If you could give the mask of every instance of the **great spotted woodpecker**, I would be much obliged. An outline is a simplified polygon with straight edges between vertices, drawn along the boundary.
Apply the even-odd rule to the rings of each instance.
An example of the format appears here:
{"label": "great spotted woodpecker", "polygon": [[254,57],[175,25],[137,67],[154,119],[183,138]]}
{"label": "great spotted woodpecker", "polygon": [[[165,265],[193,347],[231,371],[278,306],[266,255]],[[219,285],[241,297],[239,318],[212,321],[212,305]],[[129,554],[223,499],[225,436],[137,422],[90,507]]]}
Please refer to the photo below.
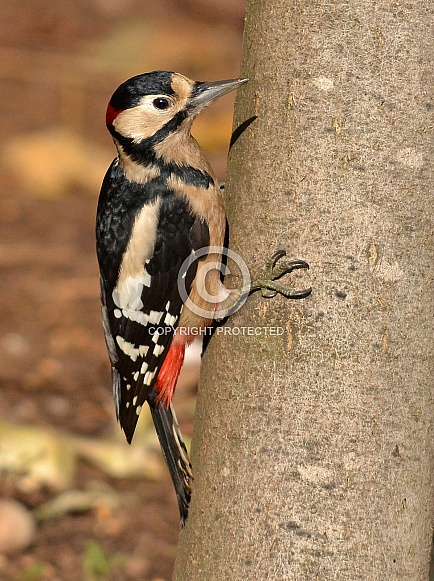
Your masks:
{"label": "great spotted woodpecker", "polygon": [[[215,99],[241,86],[247,78],[214,82],[194,82],[178,73],[158,71],[136,76],[121,84],[111,98],[107,108],[106,125],[114,141],[118,155],[111,165],[103,181],[97,212],[97,253],[100,270],[102,316],[106,342],[112,367],[112,381],[117,417],[129,443],[145,400],[149,404],[158,436],[172,476],[178,500],[182,525],[187,518],[192,475],[190,462],[171,403],[172,397],[183,361],[185,349],[200,329],[208,327],[217,316],[218,304],[209,301],[209,296],[220,296],[223,288],[218,267],[221,263],[226,224],[226,217],[219,185],[201,149],[190,133],[193,119],[204,107]],[[275,264],[283,255],[278,252],[268,265],[267,276],[273,280],[294,269],[309,267],[302,261],[295,261],[273,272]],[[285,291],[276,283],[262,279],[252,289],[263,288],[273,293]],[[183,278],[188,297],[196,308],[190,310],[178,289],[179,276]],[[187,258],[202,248],[213,248],[196,261],[181,269]],[[284,295],[296,298],[308,295],[309,291],[293,291]],[[232,290],[228,300],[236,300],[240,292]]]}

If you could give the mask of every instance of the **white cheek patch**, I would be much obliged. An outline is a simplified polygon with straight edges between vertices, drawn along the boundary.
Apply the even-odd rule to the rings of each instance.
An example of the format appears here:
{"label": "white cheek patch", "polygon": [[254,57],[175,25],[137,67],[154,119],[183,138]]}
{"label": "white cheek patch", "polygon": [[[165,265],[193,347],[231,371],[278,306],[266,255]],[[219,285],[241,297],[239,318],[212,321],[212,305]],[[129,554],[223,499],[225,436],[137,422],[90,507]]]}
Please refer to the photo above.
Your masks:
{"label": "white cheek patch", "polygon": [[[137,143],[151,136],[165,125],[180,108],[182,104],[176,105],[168,95],[155,94],[142,97],[139,104],[134,107],[119,112],[113,122],[113,127],[122,135],[133,139]],[[165,110],[156,109],[152,102],[158,97],[162,97],[171,102],[171,106]]]}

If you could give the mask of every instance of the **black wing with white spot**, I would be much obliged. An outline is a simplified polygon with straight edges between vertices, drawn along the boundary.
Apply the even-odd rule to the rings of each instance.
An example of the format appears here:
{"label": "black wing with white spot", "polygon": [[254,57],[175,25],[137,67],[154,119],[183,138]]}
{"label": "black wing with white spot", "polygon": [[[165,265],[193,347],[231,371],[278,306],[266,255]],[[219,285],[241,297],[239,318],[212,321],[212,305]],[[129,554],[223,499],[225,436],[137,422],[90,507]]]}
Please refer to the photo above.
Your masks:
{"label": "black wing with white spot", "polygon": [[[148,256],[144,257],[143,268],[132,276],[118,276],[115,288],[109,288],[102,277],[102,308],[106,340],[113,367],[113,385],[117,414],[128,441],[131,441],[142,406],[151,392],[176,328],[183,302],[179,295],[177,282],[181,265],[194,249],[208,245],[208,231],[201,221],[194,219],[186,202],[172,193],[165,191],[163,196],[157,198],[159,207],[156,237]],[[195,273],[194,267],[189,270],[186,285],[188,291]],[[153,211],[150,204],[141,209],[142,214],[149,208],[149,212]],[[131,239],[125,253],[132,244]],[[141,233],[134,232],[138,237]]]}

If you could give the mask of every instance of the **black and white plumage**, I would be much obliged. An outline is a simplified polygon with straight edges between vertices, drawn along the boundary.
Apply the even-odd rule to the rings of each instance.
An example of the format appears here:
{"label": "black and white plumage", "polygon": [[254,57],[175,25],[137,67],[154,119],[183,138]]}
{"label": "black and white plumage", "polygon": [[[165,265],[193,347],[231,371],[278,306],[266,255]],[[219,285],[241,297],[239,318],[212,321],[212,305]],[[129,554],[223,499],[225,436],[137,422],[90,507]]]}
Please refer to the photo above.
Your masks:
{"label": "black and white plumage", "polygon": [[[182,524],[187,517],[192,468],[170,403],[182,363],[185,349],[195,335],[188,330],[207,327],[214,318],[216,302],[209,303],[202,290],[217,297],[222,290],[219,270],[215,268],[208,273],[206,290],[198,287],[198,269],[221,262],[221,253],[215,251],[190,266],[186,272],[179,271],[185,259],[202,247],[223,247],[225,228],[225,213],[218,183],[199,146],[190,133],[192,121],[204,106],[216,98],[240,86],[246,79],[207,83],[194,82],[177,73],[159,71],[130,78],[115,91],[108,106],[106,121],[118,152],[103,181],[97,212],[97,252],[101,278],[101,301],[104,332],[112,368],[113,388],[117,417],[130,443],[144,402],[150,405],[152,415],[177,493]],[[178,279],[182,276],[189,298],[204,316],[187,307],[178,290]],[[180,326],[184,333],[175,333]]]}

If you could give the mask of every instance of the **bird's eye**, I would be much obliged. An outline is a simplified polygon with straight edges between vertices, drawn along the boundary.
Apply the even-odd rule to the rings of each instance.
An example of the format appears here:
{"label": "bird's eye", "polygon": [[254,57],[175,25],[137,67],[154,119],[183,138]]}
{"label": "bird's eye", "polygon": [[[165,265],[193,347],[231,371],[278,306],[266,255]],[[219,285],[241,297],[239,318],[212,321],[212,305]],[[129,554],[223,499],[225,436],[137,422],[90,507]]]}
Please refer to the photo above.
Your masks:
{"label": "bird's eye", "polygon": [[155,108],[161,110],[165,110],[169,108],[170,106],[170,101],[165,98],[159,97],[154,99],[152,103]]}

